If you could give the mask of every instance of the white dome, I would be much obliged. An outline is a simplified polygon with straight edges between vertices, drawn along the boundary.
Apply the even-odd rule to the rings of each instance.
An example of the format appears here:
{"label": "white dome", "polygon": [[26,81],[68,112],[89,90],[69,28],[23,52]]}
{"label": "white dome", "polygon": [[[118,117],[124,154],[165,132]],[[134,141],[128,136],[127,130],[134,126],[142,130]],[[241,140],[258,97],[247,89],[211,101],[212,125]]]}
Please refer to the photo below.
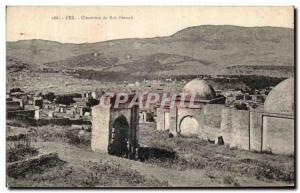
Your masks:
{"label": "white dome", "polygon": [[290,78],[283,81],[274,87],[268,95],[264,104],[264,108],[266,112],[275,113],[295,114],[294,113],[294,78]]}
{"label": "white dome", "polygon": [[193,95],[200,98],[200,99],[204,100],[208,100],[212,99],[216,97],[215,92],[211,85],[209,85],[206,81],[197,79],[194,79],[187,83],[183,88],[183,92],[189,94],[189,95]]}

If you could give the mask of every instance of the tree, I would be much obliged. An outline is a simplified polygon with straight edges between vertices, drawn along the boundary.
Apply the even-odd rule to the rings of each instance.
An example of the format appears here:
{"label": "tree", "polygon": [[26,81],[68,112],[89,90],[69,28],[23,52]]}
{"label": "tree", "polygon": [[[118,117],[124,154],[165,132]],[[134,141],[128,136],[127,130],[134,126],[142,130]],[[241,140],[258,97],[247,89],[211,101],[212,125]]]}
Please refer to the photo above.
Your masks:
{"label": "tree", "polygon": [[94,99],[91,97],[89,97],[86,102],[86,106],[90,108],[94,106],[99,104],[99,101],[95,99]]}
{"label": "tree", "polygon": [[55,102],[56,104],[71,105],[69,104],[76,102],[74,101],[72,96],[67,96],[61,95],[63,96],[58,96],[55,98]]}
{"label": "tree", "polygon": [[44,96],[44,98],[50,101],[51,102],[53,102],[55,98],[55,94],[52,92],[48,92],[50,93],[46,93]]}

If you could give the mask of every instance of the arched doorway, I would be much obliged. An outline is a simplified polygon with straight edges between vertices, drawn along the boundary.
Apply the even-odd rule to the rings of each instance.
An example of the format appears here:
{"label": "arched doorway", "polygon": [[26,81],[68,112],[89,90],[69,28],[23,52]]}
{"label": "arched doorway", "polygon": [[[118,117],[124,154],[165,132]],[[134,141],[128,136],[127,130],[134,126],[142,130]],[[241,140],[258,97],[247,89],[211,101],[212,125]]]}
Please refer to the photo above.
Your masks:
{"label": "arched doorway", "polygon": [[182,118],[179,126],[180,130],[179,133],[184,136],[198,135],[198,131],[199,127],[198,121],[193,117],[189,115],[190,116],[184,116],[186,117]]}
{"label": "arched doorway", "polygon": [[128,155],[129,149],[128,145],[129,141],[129,125],[125,116],[122,115],[115,119],[115,120],[113,123],[111,130],[110,137],[110,142],[109,146],[108,151],[109,154],[118,156],[123,157],[127,157]]}

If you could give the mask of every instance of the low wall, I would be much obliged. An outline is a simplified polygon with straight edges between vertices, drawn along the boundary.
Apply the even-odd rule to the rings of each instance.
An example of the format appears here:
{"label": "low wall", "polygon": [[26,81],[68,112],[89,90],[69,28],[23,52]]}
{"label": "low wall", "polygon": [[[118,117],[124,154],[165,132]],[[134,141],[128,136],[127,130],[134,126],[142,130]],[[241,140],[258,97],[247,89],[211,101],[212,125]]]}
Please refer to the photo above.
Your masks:
{"label": "low wall", "polygon": [[274,115],[273,115],[268,114],[264,115],[262,120],[263,122],[263,135],[262,150],[267,152],[269,151],[276,154],[284,154],[293,155],[294,153],[294,119],[290,117],[286,117]]}
{"label": "low wall", "polygon": [[232,137],[230,143],[233,146],[237,147],[241,149],[249,150],[250,146],[250,124],[249,126],[250,120],[250,116],[249,111],[237,110],[233,110],[232,115]]}
{"label": "low wall", "polygon": [[222,118],[221,125],[221,130],[220,132],[222,137],[225,144],[230,144],[230,143],[232,139],[232,109],[228,108],[224,108],[222,111],[221,120]]}
{"label": "low wall", "polygon": [[248,151],[250,144],[250,130],[249,126],[250,122],[249,115],[249,111],[241,110],[237,110],[230,108],[224,108],[222,112],[221,133],[222,136],[225,144],[229,144],[232,147],[237,147],[243,149],[247,149]]}
{"label": "low wall", "polygon": [[222,114],[223,108],[224,110],[224,105],[216,104],[205,104],[203,110],[203,126],[202,135],[205,136],[206,139],[214,140],[218,137],[222,135],[220,135],[221,130]]}
{"label": "low wall", "polygon": [[12,111],[21,110],[22,108],[20,101],[6,101],[6,110],[8,111]]}
{"label": "low wall", "polygon": [[17,110],[13,111],[7,111],[6,117],[8,118],[6,119],[15,119],[13,118],[19,119],[30,118],[34,118],[35,112],[35,110]]}
{"label": "low wall", "polygon": [[177,109],[175,108],[170,108],[170,126],[169,130],[171,134],[172,133],[175,137],[177,134],[176,129],[178,120],[177,115]]}
{"label": "low wall", "polygon": [[258,152],[262,151],[262,117],[264,113],[260,112],[250,112],[250,150],[254,151],[258,151]]}
{"label": "low wall", "polygon": [[[203,134],[204,128],[204,123],[203,125],[204,120],[203,107],[195,109],[187,108],[178,108],[177,113],[177,121],[176,130],[177,134],[179,131],[181,135],[186,136],[197,136],[200,138],[202,138],[206,136]],[[182,130],[181,125],[181,124],[186,117],[190,117],[196,120],[198,125],[198,128],[190,128],[189,130],[187,127],[185,131]]]}
{"label": "low wall", "polygon": [[164,109],[160,108],[157,108],[157,117],[156,122],[157,126],[157,130],[164,130],[164,120],[165,122],[164,117]]}
{"label": "low wall", "polygon": [[31,169],[37,168],[42,165],[53,160],[58,160],[58,154],[56,153],[46,153],[48,154],[43,154],[33,157],[29,158],[25,160],[16,161],[16,162],[7,163],[7,175],[11,177],[16,177],[16,178],[23,175],[28,171],[33,170]]}
{"label": "low wall", "polygon": [[110,109],[111,108],[102,107],[98,105],[99,106],[94,106],[92,109],[92,132],[91,145],[91,149],[94,151],[101,151],[108,152],[109,138]]}
{"label": "low wall", "polygon": [[35,121],[36,125],[46,125],[50,124],[57,125],[70,125],[75,124],[79,125],[86,124],[91,124],[91,122],[89,121],[83,120],[85,119],[77,119],[61,118],[51,118],[47,119],[40,119]]}
{"label": "low wall", "polygon": [[[222,136],[224,143],[232,147],[236,147],[242,149],[260,152],[263,151],[269,151],[276,154],[294,154],[294,115],[276,114],[271,114],[264,112],[260,112],[245,110],[238,110],[233,108],[225,107],[224,105],[214,104],[206,104],[197,109],[186,108],[170,109],[170,132],[176,136],[180,130],[182,120],[188,117],[195,119],[198,124],[197,129],[193,128],[185,132],[181,132],[181,135],[189,136],[192,135],[196,135],[200,138],[214,140],[218,137]],[[164,112],[159,110],[157,112],[157,128],[163,131],[164,125]]]}
{"label": "low wall", "polygon": [[[195,135],[199,137],[200,138],[214,140],[218,137],[220,136],[220,131],[222,120],[222,110],[224,109],[224,105],[216,104],[202,104],[200,108],[193,109],[191,108],[179,108],[176,113],[175,113],[171,111],[171,121],[170,125],[173,131],[174,129],[174,125],[176,126],[177,131],[181,130],[181,124],[184,119],[185,118],[189,116],[197,121],[198,127],[197,129],[191,128],[193,130],[189,130],[185,132],[181,131],[181,134],[187,136],[191,135]],[[174,124],[174,120],[172,120],[172,117],[178,121]],[[176,116],[173,115],[175,114]]]}
{"label": "low wall", "polygon": [[262,151],[271,152],[277,154],[287,154],[291,155],[294,154],[294,115],[275,114],[271,114],[263,112],[259,112],[243,110],[238,110],[230,108],[224,108],[222,112],[221,133],[225,144],[228,144],[232,147],[237,147],[242,149],[261,152]]}
{"label": "low wall", "polygon": [[21,121],[22,122],[32,126],[53,125],[74,125],[72,124],[81,125],[90,125],[92,121],[88,121],[83,119],[77,119],[61,118],[57,118],[39,119],[37,120],[31,117],[35,116],[34,115],[34,110],[31,112],[33,115],[27,115],[25,116],[24,114],[18,115],[13,116],[9,118],[9,119]]}

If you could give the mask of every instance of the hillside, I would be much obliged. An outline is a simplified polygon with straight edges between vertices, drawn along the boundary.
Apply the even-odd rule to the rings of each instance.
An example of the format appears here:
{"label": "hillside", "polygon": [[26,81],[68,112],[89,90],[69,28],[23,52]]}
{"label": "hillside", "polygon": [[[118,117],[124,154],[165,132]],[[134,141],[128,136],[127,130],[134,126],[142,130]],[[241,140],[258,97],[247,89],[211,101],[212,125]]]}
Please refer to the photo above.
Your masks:
{"label": "hillside", "polygon": [[283,66],[259,65],[238,65],[234,66],[230,66],[226,67],[226,73],[224,74],[233,75],[259,75],[263,76],[280,77],[289,77],[294,76],[294,66]]}
{"label": "hillside", "polygon": [[6,61],[7,71],[10,73],[22,71],[26,70],[30,70],[28,69],[32,66],[29,64],[21,61],[21,60],[11,57],[7,57]]}
{"label": "hillside", "polygon": [[[243,66],[257,66],[250,72],[253,74],[266,74],[272,76],[287,76],[286,68],[289,74],[293,74],[294,56],[294,34],[293,29],[273,27],[248,27],[226,26],[217,26],[203,25],[184,29],[168,37],[160,37],[140,39],[124,39],[93,43],[72,44],[68,43],[64,44],[62,43],[44,40],[23,40],[15,42],[7,42],[7,56],[15,58],[29,64],[45,68],[72,69],[79,69],[99,71],[102,73],[111,72],[121,72],[129,76],[138,74],[142,76],[146,74],[163,76],[168,75],[179,75],[214,74],[232,74],[229,67],[235,66],[235,74],[245,74],[247,70]],[[272,69],[265,68],[264,66],[282,66],[286,69],[283,72],[269,73]]]}

